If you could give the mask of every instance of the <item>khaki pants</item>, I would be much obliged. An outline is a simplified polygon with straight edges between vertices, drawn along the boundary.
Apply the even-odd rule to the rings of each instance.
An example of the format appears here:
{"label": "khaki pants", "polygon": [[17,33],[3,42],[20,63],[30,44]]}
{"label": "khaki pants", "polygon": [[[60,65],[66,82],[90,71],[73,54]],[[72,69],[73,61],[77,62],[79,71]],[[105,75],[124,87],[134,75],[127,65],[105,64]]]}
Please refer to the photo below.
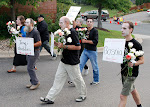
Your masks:
{"label": "khaki pants", "polygon": [[79,64],[75,65],[71,65],[65,64],[64,63],[60,61],[55,77],[55,79],[53,85],[49,91],[46,97],[47,98],[52,101],[53,101],[57,98],[56,97],[62,89],[66,81],[68,74],[69,76],[75,85],[76,88],[79,93],[79,96],[84,97],[86,97],[86,94],[87,92],[85,83],[81,75],[80,68],[79,69]]}

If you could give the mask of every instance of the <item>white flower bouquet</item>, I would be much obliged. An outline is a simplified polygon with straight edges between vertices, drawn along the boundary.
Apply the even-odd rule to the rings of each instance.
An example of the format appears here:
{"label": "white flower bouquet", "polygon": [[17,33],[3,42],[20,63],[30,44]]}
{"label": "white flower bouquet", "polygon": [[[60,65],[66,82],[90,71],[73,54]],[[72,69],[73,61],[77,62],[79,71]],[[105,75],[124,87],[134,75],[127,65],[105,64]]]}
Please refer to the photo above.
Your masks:
{"label": "white flower bouquet", "polygon": [[13,20],[12,22],[10,21],[6,23],[8,31],[12,36],[10,40],[10,47],[12,44],[16,39],[16,37],[19,37],[20,33],[20,26],[17,26],[17,29],[14,28],[15,22]]}
{"label": "white flower bouquet", "polygon": [[78,31],[79,40],[84,39],[86,39],[85,32],[86,34],[87,28],[78,28],[80,29],[76,28],[77,33]]}
{"label": "white flower bouquet", "polygon": [[[58,42],[63,43],[65,46],[66,42],[67,42],[71,43],[72,41],[71,37],[69,37],[68,36],[67,41],[66,41],[65,37],[69,35],[70,33],[71,35],[71,31],[67,28],[66,28],[63,30],[59,29],[56,31],[54,33],[55,36],[58,36]],[[58,53],[60,50],[60,48],[58,48]],[[62,47],[61,50],[63,51]]]}
{"label": "white flower bouquet", "polygon": [[144,55],[144,51],[140,50],[138,51],[137,52],[135,48],[131,48],[133,47],[133,43],[131,42],[129,42],[128,44],[130,51],[129,49],[129,54],[126,50],[125,53],[125,55],[123,59],[123,63],[126,63],[125,67],[128,67],[128,71],[127,76],[132,76],[132,73],[133,67],[129,67],[128,64],[129,62],[136,63],[136,57],[139,57]]}

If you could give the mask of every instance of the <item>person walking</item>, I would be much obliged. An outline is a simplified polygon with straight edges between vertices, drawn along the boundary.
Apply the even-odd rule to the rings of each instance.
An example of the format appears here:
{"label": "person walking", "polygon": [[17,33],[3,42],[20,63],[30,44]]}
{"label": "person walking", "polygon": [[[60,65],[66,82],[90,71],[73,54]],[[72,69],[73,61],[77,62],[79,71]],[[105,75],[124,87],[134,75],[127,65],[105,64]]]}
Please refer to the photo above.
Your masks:
{"label": "person walking", "polygon": [[99,83],[99,69],[97,61],[97,52],[98,36],[98,32],[93,26],[94,23],[93,20],[94,19],[88,18],[86,22],[87,26],[87,30],[88,29],[86,33],[86,35],[87,39],[82,39],[82,43],[86,44],[85,45],[85,47],[81,55],[80,60],[80,67],[81,73],[83,69],[88,60],[89,58],[91,63],[92,64],[93,72],[93,81],[89,84],[94,85],[100,84]]}
{"label": "person walking", "polygon": [[[23,66],[27,65],[26,56],[26,55],[17,54],[16,48],[16,44],[15,42],[14,53],[15,55],[13,59],[13,65],[12,69],[11,69],[6,72],[11,73],[17,72],[16,71],[16,67],[19,66]],[[24,16],[20,15],[21,16],[17,16],[16,24],[19,26],[17,26],[20,30],[21,35],[18,36],[22,37],[26,37],[26,33],[24,30],[25,25],[24,27],[25,20]]]}
{"label": "person walking", "polygon": [[60,26],[62,30],[66,29],[66,28],[70,30],[71,33],[65,38],[67,42],[65,44],[61,43],[54,42],[56,43],[54,44],[60,48],[63,48],[62,57],[61,61],[60,62],[56,73],[55,78],[53,85],[49,91],[46,97],[46,98],[41,97],[40,100],[45,103],[50,104],[54,104],[54,100],[55,100],[57,95],[59,94],[63,87],[67,78],[67,76],[69,76],[75,85],[79,93],[79,96],[76,100],[76,102],[81,102],[85,100],[86,98],[86,94],[87,94],[86,90],[86,86],[81,74],[79,66],[80,59],[79,61],[79,51],[81,48],[78,37],[77,33],[74,28],[70,28],[70,20],[65,16],[64,16],[60,18],[59,22],[59,26]]}
{"label": "person walking", "polygon": [[[48,26],[44,19],[44,16],[43,15],[39,15],[38,17],[38,21],[39,23],[37,25],[37,29],[40,33],[42,44],[40,47],[40,51],[41,51],[43,47],[47,50],[47,51],[51,56],[51,52],[49,42],[49,37]],[[57,55],[53,52],[52,60],[55,60],[57,57]]]}
{"label": "person walking", "polygon": [[[134,100],[137,106],[138,107],[142,107],[140,97],[138,92],[136,88],[135,87],[134,83],[137,77],[138,77],[139,69],[139,65],[143,64],[144,62],[144,56],[142,55],[135,58],[136,62],[132,62],[130,61],[129,63],[122,63],[121,66],[121,71],[122,83],[123,87],[120,95],[120,99],[119,106],[117,107],[125,107],[127,102],[127,98],[129,95],[131,93]],[[126,40],[125,48],[125,52],[129,53],[130,50],[129,43],[132,43],[132,48],[136,49],[136,51],[142,51],[142,47],[141,44],[132,37],[132,33],[134,28],[134,26],[132,22],[126,21],[128,22],[123,22],[121,30],[122,31],[122,35]],[[128,64],[129,67],[133,67],[132,74],[130,77],[128,74],[128,67],[125,65]]]}
{"label": "person walking", "polygon": [[26,86],[28,88],[30,88],[30,90],[34,90],[34,89],[38,88],[38,87],[40,84],[39,80],[37,78],[34,67],[39,57],[40,51],[40,47],[42,43],[41,42],[40,34],[39,33],[34,27],[34,20],[31,18],[27,18],[25,22],[25,27],[24,29],[27,33],[27,37],[35,39],[34,40],[34,56],[27,55],[27,70],[29,74],[30,78],[30,80],[31,84]]}

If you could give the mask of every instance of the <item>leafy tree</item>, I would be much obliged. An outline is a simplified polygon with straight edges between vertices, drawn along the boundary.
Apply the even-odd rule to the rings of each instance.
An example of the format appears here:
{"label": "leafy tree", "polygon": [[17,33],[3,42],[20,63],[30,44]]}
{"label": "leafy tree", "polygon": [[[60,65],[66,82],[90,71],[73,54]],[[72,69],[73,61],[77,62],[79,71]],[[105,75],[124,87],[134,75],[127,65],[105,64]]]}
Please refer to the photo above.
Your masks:
{"label": "leafy tree", "polygon": [[143,4],[144,3],[150,3],[150,0],[136,0],[136,5],[138,6]]}
{"label": "leafy tree", "polygon": [[131,6],[131,1],[129,0],[86,0],[89,1],[85,3],[89,4],[89,3],[97,7],[98,9],[99,14],[98,17],[98,28],[102,28],[101,17],[101,12],[103,8],[113,9],[117,9],[117,10],[125,12],[129,11],[129,10]]}
{"label": "leafy tree", "polygon": [[27,5],[25,4],[36,6],[34,7],[38,6],[38,2],[48,1],[46,0],[1,0],[0,3],[0,8],[2,6],[6,6],[10,8],[11,10],[11,19],[14,20],[15,20],[15,8],[14,7],[15,3],[22,4],[23,5]]}

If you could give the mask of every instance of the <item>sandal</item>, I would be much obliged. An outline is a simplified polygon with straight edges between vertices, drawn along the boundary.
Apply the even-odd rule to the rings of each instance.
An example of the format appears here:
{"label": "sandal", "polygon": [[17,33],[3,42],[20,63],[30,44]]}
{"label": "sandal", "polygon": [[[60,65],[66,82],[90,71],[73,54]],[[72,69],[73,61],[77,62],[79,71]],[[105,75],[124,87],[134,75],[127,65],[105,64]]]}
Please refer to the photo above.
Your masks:
{"label": "sandal", "polygon": [[8,73],[12,73],[16,72],[16,70],[12,69],[7,71]]}

